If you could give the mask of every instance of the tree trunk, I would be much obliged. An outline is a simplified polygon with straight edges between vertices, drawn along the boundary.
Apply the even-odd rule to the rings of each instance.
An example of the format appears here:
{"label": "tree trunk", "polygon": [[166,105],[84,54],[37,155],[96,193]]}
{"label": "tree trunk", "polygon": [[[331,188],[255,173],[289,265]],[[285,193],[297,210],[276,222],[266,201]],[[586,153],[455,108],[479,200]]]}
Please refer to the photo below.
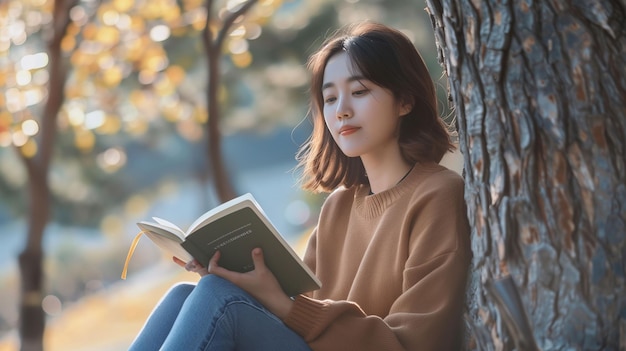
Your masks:
{"label": "tree trunk", "polygon": [[43,263],[44,257],[41,245],[44,232],[49,215],[49,190],[44,174],[36,170],[33,174],[29,172],[30,188],[29,196],[30,206],[30,214],[28,224],[28,241],[24,250],[19,256],[19,265],[21,276],[20,327],[21,351],[36,351],[43,350],[43,338],[45,326],[45,315],[41,305],[43,296]]}
{"label": "tree trunk", "polygon": [[47,177],[49,172],[57,130],[57,117],[65,98],[64,91],[67,73],[61,50],[61,40],[65,35],[70,19],[68,13],[77,1],[55,0],[52,21],[53,34],[48,44],[49,67],[48,68],[49,76],[48,97],[44,105],[38,142],[38,153],[32,158],[22,157],[28,174],[29,200],[29,210],[27,240],[24,251],[19,255],[19,264],[21,279],[20,321],[19,330],[22,351],[43,351],[43,339],[45,327],[45,315],[42,307],[44,274],[43,270],[44,252],[42,246],[44,232],[50,216],[50,190]]}
{"label": "tree trunk", "polygon": [[225,166],[221,149],[221,132],[219,128],[219,122],[221,117],[219,105],[219,94],[221,72],[220,71],[220,63],[222,52],[223,43],[232,25],[239,17],[244,15],[258,0],[249,0],[244,3],[234,12],[224,19],[223,24],[218,33],[214,36],[210,28],[213,0],[207,0],[205,5],[207,12],[206,21],[203,34],[204,36],[204,47],[208,62],[208,74],[209,78],[207,90],[208,115],[207,127],[206,127],[208,143],[207,142],[209,164],[216,193],[220,202],[225,202],[235,197],[236,193],[232,184],[229,178],[228,172]]}
{"label": "tree trunk", "polygon": [[[450,94],[456,108],[461,150],[465,156],[466,179],[466,197],[473,238],[475,294],[469,308],[473,323],[471,348],[486,350],[535,349],[534,342],[543,350],[626,350],[626,25],[626,4],[619,0],[569,1],[559,0],[536,1],[528,0],[427,0],[442,61],[449,78]],[[517,292],[521,298],[517,318],[512,300]],[[509,293],[499,293],[507,278]],[[524,331],[525,313],[530,327]]]}

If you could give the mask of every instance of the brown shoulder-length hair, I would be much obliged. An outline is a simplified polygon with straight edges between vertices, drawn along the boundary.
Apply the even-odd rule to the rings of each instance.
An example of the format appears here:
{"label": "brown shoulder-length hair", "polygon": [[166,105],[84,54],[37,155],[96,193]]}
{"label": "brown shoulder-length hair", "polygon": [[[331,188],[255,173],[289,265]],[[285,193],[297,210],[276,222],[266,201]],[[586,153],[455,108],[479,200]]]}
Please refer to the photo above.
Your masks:
{"label": "brown shoulder-length hair", "polygon": [[436,94],[433,82],[422,58],[410,40],[399,31],[378,23],[364,22],[342,28],[331,37],[325,41],[320,50],[310,57],[308,67],[312,75],[310,89],[311,97],[309,115],[313,124],[312,134],[301,147],[297,156],[302,173],[302,188],[313,191],[331,191],[340,186],[350,187],[355,185],[368,183],[363,165],[359,157],[347,157],[336,144],[324,121],[322,89],[324,70],[329,59],[337,53],[345,52],[351,61],[353,69],[372,82],[391,91],[397,100],[412,105],[411,111],[401,118],[399,129],[399,144],[402,156],[410,164],[428,161],[439,162],[446,152],[453,149],[446,125],[438,115]]}

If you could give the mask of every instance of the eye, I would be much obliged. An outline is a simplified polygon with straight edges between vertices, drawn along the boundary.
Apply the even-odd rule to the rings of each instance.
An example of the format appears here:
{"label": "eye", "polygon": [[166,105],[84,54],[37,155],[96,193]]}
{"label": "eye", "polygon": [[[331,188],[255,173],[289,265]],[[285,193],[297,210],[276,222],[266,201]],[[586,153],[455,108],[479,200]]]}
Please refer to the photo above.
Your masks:
{"label": "eye", "polygon": [[368,93],[370,91],[367,89],[360,89],[355,91],[354,90],[353,95],[358,96],[364,95]]}
{"label": "eye", "polygon": [[329,96],[324,98],[324,102],[325,104],[329,104],[335,101],[336,101],[336,97],[332,96]]}

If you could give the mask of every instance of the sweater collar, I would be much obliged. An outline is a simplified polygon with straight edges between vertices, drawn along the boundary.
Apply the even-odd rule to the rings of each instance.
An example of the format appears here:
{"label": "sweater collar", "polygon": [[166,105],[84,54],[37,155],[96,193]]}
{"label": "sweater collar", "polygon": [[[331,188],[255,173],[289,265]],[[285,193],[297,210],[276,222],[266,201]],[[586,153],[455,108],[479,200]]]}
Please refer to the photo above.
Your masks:
{"label": "sweater collar", "polygon": [[433,173],[443,168],[437,164],[432,162],[426,163],[417,163],[411,170],[406,177],[393,187],[375,194],[370,194],[370,185],[359,185],[356,190],[354,202],[356,212],[365,218],[369,219],[380,216],[385,210],[399,198],[407,194],[412,194],[414,190],[425,174]]}

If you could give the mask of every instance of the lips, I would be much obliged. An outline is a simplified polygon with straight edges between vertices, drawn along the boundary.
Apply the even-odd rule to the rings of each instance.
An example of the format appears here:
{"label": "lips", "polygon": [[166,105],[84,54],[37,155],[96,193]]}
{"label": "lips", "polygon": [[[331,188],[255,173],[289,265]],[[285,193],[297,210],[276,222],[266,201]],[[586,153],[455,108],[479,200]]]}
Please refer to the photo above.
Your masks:
{"label": "lips", "polygon": [[354,133],[360,129],[361,128],[353,126],[347,125],[342,127],[341,127],[339,131],[339,134],[343,136],[349,135]]}

